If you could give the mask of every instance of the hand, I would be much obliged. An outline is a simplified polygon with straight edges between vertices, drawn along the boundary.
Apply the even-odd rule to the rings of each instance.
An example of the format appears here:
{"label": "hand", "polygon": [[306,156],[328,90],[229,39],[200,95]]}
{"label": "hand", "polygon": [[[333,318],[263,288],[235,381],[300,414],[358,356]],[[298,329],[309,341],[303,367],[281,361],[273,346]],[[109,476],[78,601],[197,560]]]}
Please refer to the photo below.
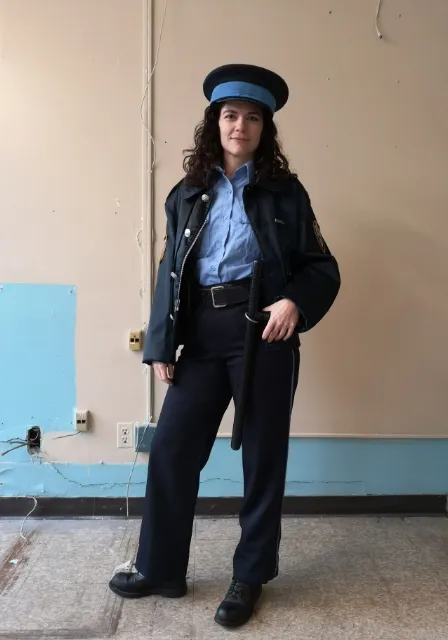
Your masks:
{"label": "hand", "polygon": [[153,367],[158,378],[163,382],[169,385],[173,385],[174,367],[172,364],[167,364],[159,362],[154,362]]}
{"label": "hand", "polygon": [[299,313],[296,304],[290,300],[286,299],[282,299],[262,310],[270,312],[270,318],[263,332],[262,337],[263,341],[267,339],[269,343],[283,339],[287,340],[292,336],[293,332],[299,321]]}

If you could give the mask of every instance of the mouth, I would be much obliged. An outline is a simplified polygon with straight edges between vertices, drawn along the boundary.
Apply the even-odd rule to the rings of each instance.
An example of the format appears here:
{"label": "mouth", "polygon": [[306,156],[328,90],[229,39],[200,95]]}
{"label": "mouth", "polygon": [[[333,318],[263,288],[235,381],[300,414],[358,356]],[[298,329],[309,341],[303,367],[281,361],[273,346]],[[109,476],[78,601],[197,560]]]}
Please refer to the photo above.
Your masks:
{"label": "mouth", "polygon": [[243,142],[248,142],[249,140],[244,138],[240,138],[232,137],[231,140],[233,140]]}

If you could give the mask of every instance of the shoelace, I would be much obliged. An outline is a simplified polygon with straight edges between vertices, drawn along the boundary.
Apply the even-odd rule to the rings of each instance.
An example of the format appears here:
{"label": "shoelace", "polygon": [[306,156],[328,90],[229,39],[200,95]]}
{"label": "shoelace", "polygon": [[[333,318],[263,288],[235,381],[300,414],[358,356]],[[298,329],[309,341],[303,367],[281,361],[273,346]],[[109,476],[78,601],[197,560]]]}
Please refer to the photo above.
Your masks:
{"label": "shoelace", "polygon": [[234,579],[231,582],[228,592],[226,596],[227,597],[234,596],[232,595],[239,596],[244,596],[245,589],[245,585],[244,584]]}

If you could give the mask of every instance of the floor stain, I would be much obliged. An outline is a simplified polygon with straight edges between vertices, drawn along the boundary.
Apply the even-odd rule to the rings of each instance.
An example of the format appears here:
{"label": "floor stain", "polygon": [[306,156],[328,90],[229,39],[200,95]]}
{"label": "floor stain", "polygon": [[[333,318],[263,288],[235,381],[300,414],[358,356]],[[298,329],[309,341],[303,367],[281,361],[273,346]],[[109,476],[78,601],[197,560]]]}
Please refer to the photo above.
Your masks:
{"label": "floor stain", "polygon": [[[0,562],[0,595],[7,593],[17,581],[21,575],[22,571],[24,570],[34,548],[38,537],[36,531],[32,530],[28,535],[27,540],[20,538],[11,546],[9,550]],[[13,560],[18,562],[12,562]]]}

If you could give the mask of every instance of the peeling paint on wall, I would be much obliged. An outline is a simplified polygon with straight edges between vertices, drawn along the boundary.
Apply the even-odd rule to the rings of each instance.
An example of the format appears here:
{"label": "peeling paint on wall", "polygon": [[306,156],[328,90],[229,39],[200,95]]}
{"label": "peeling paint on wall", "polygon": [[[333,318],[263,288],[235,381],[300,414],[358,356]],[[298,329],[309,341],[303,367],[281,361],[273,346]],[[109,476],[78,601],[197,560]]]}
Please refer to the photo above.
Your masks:
{"label": "peeling paint on wall", "polygon": [[[448,472],[446,461],[448,454],[448,440],[413,440],[317,439],[291,439],[290,452],[285,492],[287,496],[334,496],[448,494]],[[90,465],[49,463],[37,458],[30,462],[14,463],[0,462],[0,495],[8,497],[24,496],[49,497],[125,497],[132,464],[98,464]],[[240,453],[231,450],[229,440],[217,439],[209,461],[201,475],[199,497],[238,497],[243,495],[243,478]],[[138,464],[134,469],[129,493],[130,497],[144,497],[147,474],[147,464]]]}

